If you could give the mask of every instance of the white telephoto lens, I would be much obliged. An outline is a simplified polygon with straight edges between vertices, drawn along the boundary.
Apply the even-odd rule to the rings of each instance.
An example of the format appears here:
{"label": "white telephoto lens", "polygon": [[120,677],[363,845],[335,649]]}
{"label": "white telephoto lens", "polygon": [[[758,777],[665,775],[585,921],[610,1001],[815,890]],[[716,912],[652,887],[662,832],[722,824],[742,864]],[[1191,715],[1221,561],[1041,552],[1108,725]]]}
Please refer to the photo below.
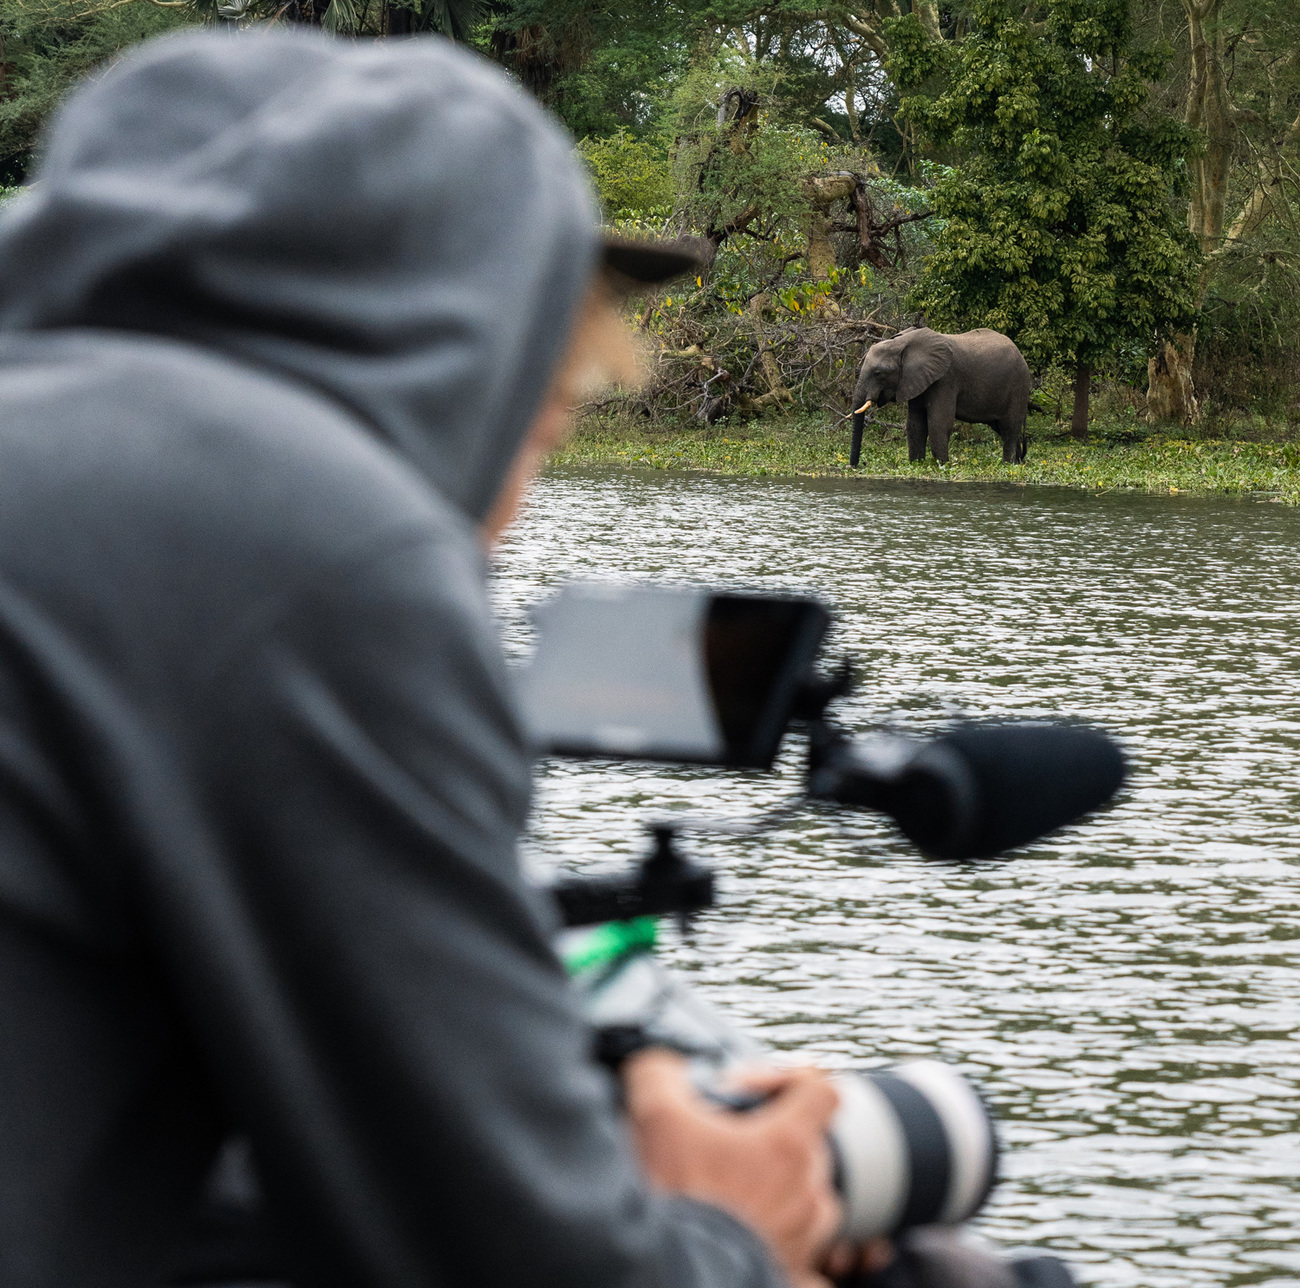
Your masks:
{"label": "white telephoto lens", "polygon": [[984,1202],[995,1180],[997,1141],[988,1112],[970,1082],[949,1066],[936,1061],[923,1060],[896,1067],[893,1071],[924,1094],[943,1122],[949,1145],[950,1172],[947,1199],[936,1220],[935,1224],[954,1225],[969,1219]]}
{"label": "white telephoto lens", "polygon": [[996,1137],[988,1113],[969,1082],[951,1068],[934,1061],[918,1061],[882,1069],[838,1075],[835,1080],[841,1103],[830,1132],[836,1156],[839,1188],[846,1208],[842,1236],[856,1242],[921,1225],[956,1225],[977,1212],[992,1187],[996,1166]]}

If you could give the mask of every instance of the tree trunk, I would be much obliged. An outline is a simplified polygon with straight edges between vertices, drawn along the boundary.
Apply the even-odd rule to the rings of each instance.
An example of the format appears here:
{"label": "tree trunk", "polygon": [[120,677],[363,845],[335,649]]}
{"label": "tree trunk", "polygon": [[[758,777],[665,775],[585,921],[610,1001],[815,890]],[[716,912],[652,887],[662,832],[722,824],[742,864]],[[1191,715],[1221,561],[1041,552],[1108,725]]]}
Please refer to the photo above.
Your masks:
{"label": "tree trunk", "polygon": [[[827,281],[835,267],[835,253],[831,235],[829,212],[831,206],[836,200],[852,199],[857,183],[856,175],[848,173],[840,173],[829,176],[809,176],[803,180],[804,191],[809,201],[809,209],[806,256],[809,274],[814,281]],[[839,315],[840,308],[830,297],[825,297],[814,307],[821,314]]]}
{"label": "tree trunk", "polygon": [[831,240],[829,222],[823,210],[815,205],[810,211],[808,228],[807,263],[810,277],[816,281],[823,281],[829,278],[835,266],[835,254],[833,244]]}
{"label": "tree trunk", "polygon": [[760,367],[770,392],[751,401],[751,406],[763,406],[773,403],[792,401],[794,397],[785,386],[779,366],[770,346],[764,341],[762,322],[763,312],[770,303],[770,298],[765,292],[750,301],[750,311],[755,320],[755,338],[759,346]]}
{"label": "tree trunk", "polygon": [[844,70],[844,99],[846,114],[848,118],[851,139],[855,144],[860,143],[861,138],[857,107],[856,103],[857,93],[852,61],[841,54],[841,60]]}
{"label": "tree trunk", "polygon": [[1088,363],[1081,363],[1077,366],[1074,387],[1074,403],[1070,431],[1075,439],[1086,440],[1088,429],[1088,415],[1092,369]]}
{"label": "tree trunk", "polygon": [[1209,257],[1218,249],[1225,224],[1229,172],[1234,148],[1236,129],[1224,65],[1224,33],[1219,20],[1222,0],[1182,0],[1187,19],[1191,61],[1191,73],[1185,117],[1187,124],[1204,136],[1204,149],[1190,160],[1191,186],[1187,226],[1197,239],[1203,256]]}
{"label": "tree trunk", "polygon": [[939,21],[939,6],[936,0],[914,0],[911,6],[912,11],[918,19],[927,36],[933,41],[937,42],[942,39]]}
{"label": "tree trunk", "polygon": [[413,14],[410,9],[393,3],[387,3],[385,7],[385,24],[386,34],[391,36],[411,35]]}
{"label": "tree trunk", "polygon": [[[1221,247],[1225,223],[1229,175],[1235,141],[1236,126],[1224,65],[1224,34],[1219,20],[1222,0],[1181,0],[1188,23],[1191,69],[1185,114],[1186,123],[1205,137],[1205,147],[1189,161],[1191,181],[1187,223],[1204,257],[1194,300],[1198,310],[1207,289],[1212,258]],[[1148,363],[1147,419],[1192,423],[1200,416],[1192,375],[1195,346],[1195,331],[1165,341]]]}
{"label": "tree trunk", "polygon": [[1192,377],[1195,337],[1194,333],[1175,335],[1162,343],[1159,350],[1148,362],[1147,420],[1151,423],[1173,421],[1185,425],[1193,424],[1198,420],[1200,408],[1195,395]]}
{"label": "tree trunk", "polygon": [[809,204],[807,259],[810,276],[815,280],[826,280],[835,266],[834,248],[830,238],[829,211],[833,203],[839,200],[852,199],[858,181],[854,174],[844,172],[826,176],[809,176],[803,180],[804,192]]}

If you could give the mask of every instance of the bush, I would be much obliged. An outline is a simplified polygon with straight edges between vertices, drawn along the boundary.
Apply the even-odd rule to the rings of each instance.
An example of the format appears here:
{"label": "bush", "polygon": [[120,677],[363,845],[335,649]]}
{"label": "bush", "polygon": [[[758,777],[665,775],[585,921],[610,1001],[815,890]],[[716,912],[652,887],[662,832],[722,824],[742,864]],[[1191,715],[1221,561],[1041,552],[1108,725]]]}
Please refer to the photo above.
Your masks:
{"label": "bush", "polygon": [[1248,411],[1262,411],[1265,416],[1293,423],[1300,419],[1300,349],[1295,341],[1300,327],[1300,234],[1288,228],[1269,228],[1257,254],[1229,256],[1213,277],[1202,314],[1194,368],[1195,384],[1206,396],[1206,411],[1213,417]]}
{"label": "bush", "polygon": [[0,0],[0,30],[4,31],[5,93],[0,102],[0,184],[11,185],[25,177],[43,122],[76,80],[129,46],[173,28],[197,21],[191,8],[171,8],[136,0],[132,3],[91,6],[71,0]]}
{"label": "bush", "polygon": [[584,138],[577,146],[578,153],[590,170],[607,223],[669,213],[673,203],[674,189],[670,162],[665,148],[657,140],[636,138],[625,129],[605,138]]}

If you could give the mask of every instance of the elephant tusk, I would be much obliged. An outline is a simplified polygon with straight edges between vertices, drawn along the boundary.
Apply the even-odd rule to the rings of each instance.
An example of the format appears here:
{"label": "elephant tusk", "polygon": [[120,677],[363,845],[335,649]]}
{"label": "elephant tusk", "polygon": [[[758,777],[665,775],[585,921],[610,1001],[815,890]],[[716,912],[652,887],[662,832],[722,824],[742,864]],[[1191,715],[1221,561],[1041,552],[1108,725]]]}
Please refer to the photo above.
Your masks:
{"label": "elephant tusk", "polygon": [[855,410],[852,414],[856,415],[864,413],[873,405],[873,399],[868,399],[861,407]]}

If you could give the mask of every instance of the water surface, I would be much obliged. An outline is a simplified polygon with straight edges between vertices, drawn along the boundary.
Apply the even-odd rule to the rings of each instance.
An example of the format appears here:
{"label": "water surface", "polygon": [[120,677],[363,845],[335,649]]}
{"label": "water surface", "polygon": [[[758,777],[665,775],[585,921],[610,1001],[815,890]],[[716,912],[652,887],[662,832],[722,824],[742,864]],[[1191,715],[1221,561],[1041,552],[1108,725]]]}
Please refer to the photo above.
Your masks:
{"label": "water surface", "polygon": [[[495,591],[513,653],[527,649],[525,607],[571,576],[813,591],[834,605],[837,625],[830,651],[853,657],[864,679],[840,713],[851,728],[935,729],[956,716],[1082,716],[1115,732],[1134,761],[1131,788],[1113,812],[1000,863],[952,868],[920,860],[882,819],[809,807],[761,839],[713,838],[692,848],[725,873],[723,903],[668,953],[710,996],[768,1040],[840,1065],[926,1055],[953,1061],[979,1080],[1003,1121],[1005,1179],[981,1223],[997,1237],[1067,1253],[1087,1282],[1100,1285],[1293,1285],[1300,1280],[1300,592],[1300,512],[1256,501],[1162,498],[978,486],[724,479],[648,473],[563,471],[546,478],[499,556]],[[776,774],[555,761],[543,767],[527,857],[538,869],[582,870],[625,861],[644,847],[638,821],[676,807],[739,817],[781,801],[799,787],[799,747],[789,745]]]}

